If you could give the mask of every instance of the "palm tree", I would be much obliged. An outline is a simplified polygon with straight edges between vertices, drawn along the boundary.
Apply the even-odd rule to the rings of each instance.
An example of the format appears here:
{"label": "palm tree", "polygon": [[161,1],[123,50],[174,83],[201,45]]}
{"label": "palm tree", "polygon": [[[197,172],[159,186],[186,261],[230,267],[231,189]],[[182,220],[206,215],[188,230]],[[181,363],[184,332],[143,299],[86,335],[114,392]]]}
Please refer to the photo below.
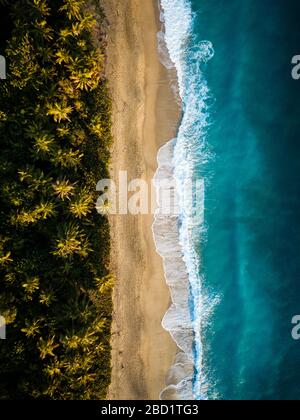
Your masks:
{"label": "palm tree", "polygon": [[75,73],[71,74],[71,79],[74,83],[77,89],[82,90],[86,90],[86,91],[94,89],[98,86],[100,80],[100,76],[98,72],[99,71],[91,70],[85,70],[83,71],[78,71]]}
{"label": "palm tree", "polygon": [[40,220],[45,220],[49,218],[50,217],[55,215],[55,205],[53,202],[49,201],[40,201],[42,202],[38,205],[32,210],[26,210],[24,209],[17,213],[17,215],[13,216],[12,221],[13,223],[23,225],[29,225],[37,223]]}
{"label": "palm tree", "polygon": [[55,250],[53,253],[53,255],[63,258],[70,258],[77,254],[78,255],[84,258],[86,258],[91,251],[89,243],[84,233],[80,230],[78,226],[74,224],[70,224],[65,227],[62,232],[59,233],[55,241]]}
{"label": "palm tree", "polygon": [[35,320],[31,322],[29,321],[26,322],[26,327],[21,329],[22,332],[26,334],[27,337],[33,337],[39,334],[40,334],[41,322],[41,320]]}
{"label": "palm tree", "polygon": [[76,218],[80,219],[87,216],[92,210],[93,208],[93,204],[94,196],[85,189],[84,189],[79,196],[79,198],[75,201],[73,201],[70,205],[70,211]]}
{"label": "palm tree", "polygon": [[[94,18],[85,12],[87,0],[0,0],[12,22],[13,30],[7,43],[6,57],[10,64],[7,83],[0,85],[0,267],[2,283],[0,290],[0,309],[10,327],[8,345],[0,347],[1,373],[0,394],[8,399],[22,398],[57,399],[104,399],[110,375],[109,356],[109,341],[111,316],[111,281],[104,279],[96,283],[94,279],[108,273],[109,235],[107,222],[101,219],[99,224],[92,213],[95,192],[93,188],[99,170],[106,172],[108,161],[108,145],[110,141],[110,102],[105,81],[101,82],[104,58],[92,43]],[[16,373],[19,378],[18,387],[6,387],[5,383],[14,377]],[[19,375],[21,366],[28,367],[25,376]]]}
{"label": "palm tree", "polygon": [[45,371],[48,376],[52,377],[56,377],[62,374],[62,365],[56,357],[48,366],[47,364]]}
{"label": "palm tree", "polygon": [[26,184],[26,188],[28,189],[27,193],[30,192],[35,193],[33,192],[41,191],[45,192],[52,183],[52,178],[45,175],[44,172],[31,166],[28,166],[24,169],[22,169],[18,171],[18,173],[20,181]]}
{"label": "palm tree", "polygon": [[98,53],[91,53],[86,56],[84,62],[78,58],[72,59],[68,67],[71,73],[70,79],[72,80],[78,90],[86,90],[86,91],[94,89],[98,86],[101,78],[101,73],[103,65],[104,59],[103,55]]}
{"label": "palm tree", "polygon": [[58,136],[62,138],[68,136],[70,133],[70,128],[67,126],[62,126],[57,128],[57,132]]}
{"label": "palm tree", "polygon": [[[69,98],[70,99],[78,99],[79,93],[78,91],[70,79],[62,79],[59,83],[59,88],[58,90],[61,95]],[[75,108],[76,110],[76,105]]]}
{"label": "palm tree", "polygon": [[59,10],[62,12],[66,12],[66,14],[69,20],[78,19],[78,21],[81,17],[81,11],[84,5],[84,1],[82,0],[64,0],[64,4],[65,3]]}
{"label": "palm tree", "polygon": [[76,37],[80,35],[85,31],[89,31],[90,30],[95,26],[96,22],[96,21],[92,15],[87,13],[79,22],[76,22],[72,24],[72,36],[74,36]]}
{"label": "palm tree", "polygon": [[53,336],[45,340],[42,338],[40,338],[38,346],[38,348],[40,352],[40,356],[43,361],[47,356],[51,357],[55,357],[54,352],[55,349],[59,347],[59,344],[55,344],[55,336]]}
{"label": "palm tree", "polygon": [[73,109],[70,105],[69,107],[65,101],[61,103],[55,103],[47,106],[48,110],[46,115],[53,116],[54,122],[59,122],[67,120],[70,121],[69,115],[72,113]]}
{"label": "palm tree", "polygon": [[46,0],[33,0],[33,3],[36,9],[42,14],[48,16],[50,13],[50,9],[48,5]]}
{"label": "palm tree", "polygon": [[28,297],[32,300],[32,296],[38,289],[39,291],[40,281],[39,277],[33,277],[28,279],[27,279],[26,283],[23,283],[22,286],[24,289],[27,296]]}
{"label": "palm tree", "polygon": [[55,215],[55,207],[56,207],[54,203],[50,201],[43,201],[36,207],[35,211],[39,219],[45,220],[49,218],[50,217]]}
{"label": "palm tree", "polygon": [[35,224],[39,219],[39,218],[35,211],[31,211],[33,212],[23,210],[15,216],[14,215],[11,222],[17,225],[26,225]]}
{"label": "palm tree", "polygon": [[54,191],[58,198],[62,200],[62,201],[69,200],[74,193],[75,189],[75,184],[70,183],[70,181],[65,179],[59,180],[55,181],[57,182],[53,186]]}
{"label": "palm tree", "polygon": [[11,254],[10,250],[9,252],[3,252],[2,248],[1,250],[0,248],[0,266],[3,266],[11,262],[13,262],[13,259],[11,258]]}
{"label": "palm tree", "polygon": [[62,43],[67,44],[68,44],[69,39],[67,39],[73,35],[72,31],[73,30],[69,28],[65,28],[60,30],[60,38],[59,38]]}
{"label": "palm tree", "polygon": [[[13,12],[14,16],[17,21],[22,21],[24,18],[24,7],[26,7],[26,14],[31,22],[35,22],[36,20],[50,15],[50,9],[47,4],[47,0],[34,0],[30,2],[27,1],[25,6],[23,1],[15,1],[13,5]],[[7,0],[1,0],[5,4]],[[10,0],[6,3],[12,3]]]}
{"label": "palm tree", "polygon": [[54,292],[51,288],[46,289],[48,290],[44,290],[40,293],[40,297],[39,302],[44,305],[48,307],[56,300]]}
{"label": "palm tree", "polygon": [[76,350],[81,347],[80,346],[81,341],[80,337],[76,335],[71,335],[73,336],[66,336],[63,340],[63,344],[70,350]]}
{"label": "palm tree", "polygon": [[57,153],[52,157],[52,161],[56,166],[60,166],[64,168],[74,168],[76,169],[81,163],[81,161],[84,155],[78,150],[77,151],[71,150],[73,149],[65,150],[59,149]]}
{"label": "palm tree", "polygon": [[101,115],[97,114],[92,119],[89,128],[92,133],[98,137],[101,137],[103,134],[103,125]]}
{"label": "palm tree", "polygon": [[95,374],[87,373],[86,373],[78,378],[78,382],[84,387],[85,387],[92,382],[96,381],[97,377]]}
{"label": "palm tree", "polygon": [[34,146],[33,146],[36,158],[37,157],[38,158],[42,157],[43,158],[50,154],[53,150],[53,148],[55,140],[53,136],[48,134],[40,134],[35,140]]}
{"label": "palm tree", "polygon": [[67,64],[69,63],[71,59],[70,54],[66,49],[62,48],[60,50],[59,49],[55,55],[56,57],[56,62],[59,64],[63,64],[63,63]]}
{"label": "palm tree", "polygon": [[34,24],[34,29],[32,30],[32,34],[34,34],[40,42],[49,41],[51,41],[53,38],[53,33],[54,31],[47,25],[47,21],[43,19],[41,20],[36,20]]}
{"label": "palm tree", "polygon": [[33,3],[35,8],[40,14],[44,16],[48,16],[50,13],[50,9],[48,5],[46,0],[33,0]]}

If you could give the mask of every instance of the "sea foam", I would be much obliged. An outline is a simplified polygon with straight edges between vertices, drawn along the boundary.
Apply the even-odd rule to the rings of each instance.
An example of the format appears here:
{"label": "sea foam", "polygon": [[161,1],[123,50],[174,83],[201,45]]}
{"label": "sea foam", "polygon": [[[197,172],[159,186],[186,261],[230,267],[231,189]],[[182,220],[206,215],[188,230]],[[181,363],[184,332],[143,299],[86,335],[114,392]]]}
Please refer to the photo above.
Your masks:
{"label": "sea foam", "polygon": [[189,200],[183,192],[186,184],[195,180],[196,169],[205,163],[209,157],[205,141],[209,112],[207,103],[210,98],[210,93],[200,67],[214,56],[213,46],[209,41],[195,42],[192,29],[194,18],[189,0],[160,0],[162,30],[158,34],[158,48],[162,64],[168,69],[176,69],[178,80],[178,90],[182,106],[182,119],[177,138],[169,142],[161,148],[158,154],[158,168],[154,179],[157,189],[160,180],[173,178],[175,182],[174,194],[179,202],[179,215],[163,215],[158,207],[156,211],[153,231],[158,253],[163,257],[166,281],[171,290],[172,304],[162,322],[163,327],[169,332],[181,351],[178,355],[167,376],[167,386],[161,393],[161,399],[165,400],[169,399],[180,400],[205,399],[205,390],[208,385],[202,373],[202,338],[201,331],[214,303],[202,292],[201,264],[199,252],[200,244],[205,232],[204,214],[205,204],[204,187],[201,196],[195,203],[192,195]]}

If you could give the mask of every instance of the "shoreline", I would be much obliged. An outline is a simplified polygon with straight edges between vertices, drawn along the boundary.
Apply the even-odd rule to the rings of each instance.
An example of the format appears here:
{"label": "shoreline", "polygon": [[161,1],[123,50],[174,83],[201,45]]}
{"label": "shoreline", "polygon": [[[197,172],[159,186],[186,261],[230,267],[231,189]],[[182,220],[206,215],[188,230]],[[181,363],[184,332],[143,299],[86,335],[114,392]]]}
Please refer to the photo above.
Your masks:
{"label": "shoreline", "polygon": [[[108,31],[108,48],[107,76],[113,103],[113,130],[114,144],[112,148],[111,178],[117,181],[119,171],[127,170],[129,179],[141,178],[150,183],[158,167],[157,156],[159,149],[171,139],[175,137],[180,116],[180,109],[171,90],[168,72],[159,61],[157,46],[157,32],[160,31],[157,0],[145,0],[142,5],[139,0],[102,0],[109,26]],[[154,216],[150,214],[146,216],[119,215],[110,217],[112,245],[112,271],[116,277],[113,300],[112,355],[112,381],[108,395],[109,400],[149,400],[158,399],[161,392],[166,386],[166,376],[175,359],[178,349],[168,332],[163,329],[161,322],[171,304],[171,296],[165,280],[162,258],[157,253],[152,231]]]}

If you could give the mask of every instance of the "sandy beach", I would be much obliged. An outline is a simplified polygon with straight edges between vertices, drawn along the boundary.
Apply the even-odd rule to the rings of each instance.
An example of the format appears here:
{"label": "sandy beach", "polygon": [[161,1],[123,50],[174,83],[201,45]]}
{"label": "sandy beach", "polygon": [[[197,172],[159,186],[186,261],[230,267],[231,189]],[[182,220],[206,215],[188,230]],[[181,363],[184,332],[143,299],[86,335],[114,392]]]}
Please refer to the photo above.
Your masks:
{"label": "sandy beach", "polygon": [[[113,180],[118,181],[119,171],[128,171],[128,179],[141,178],[150,183],[157,168],[157,153],[159,148],[175,135],[180,113],[170,88],[168,74],[165,68],[159,63],[156,34],[159,28],[157,0],[102,0],[108,21],[108,55],[107,72],[113,103],[113,128],[114,144],[112,152],[111,175]],[[112,240],[112,270],[116,276],[114,299],[112,342],[112,382],[107,399],[116,400],[149,400],[158,399],[160,392],[165,386],[165,377],[175,357],[177,349],[169,334],[162,328],[161,321],[170,303],[170,294],[165,282],[161,256],[157,254],[152,233],[153,215],[129,215],[110,216]]]}

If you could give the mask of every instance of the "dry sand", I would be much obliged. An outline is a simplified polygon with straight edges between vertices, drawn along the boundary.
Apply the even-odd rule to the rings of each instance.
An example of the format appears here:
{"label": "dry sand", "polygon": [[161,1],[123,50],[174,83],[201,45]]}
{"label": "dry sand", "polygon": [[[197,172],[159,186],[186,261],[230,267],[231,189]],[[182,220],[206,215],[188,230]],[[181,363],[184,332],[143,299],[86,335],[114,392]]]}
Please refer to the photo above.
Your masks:
{"label": "dry sand", "polygon": [[[114,146],[112,152],[111,176],[116,182],[120,170],[128,171],[128,179],[142,178],[150,182],[157,168],[157,151],[167,141],[175,135],[179,118],[179,111],[169,85],[168,73],[158,60],[156,35],[159,27],[157,0],[102,0],[109,24],[108,35],[108,58],[107,71],[113,102],[113,124]],[[152,231],[153,215],[145,215],[110,216],[112,239],[112,269],[116,275],[116,283],[114,293],[113,329],[112,344],[112,382],[108,397],[112,400],[149,400],[158,399],[160,392],[165,386],[165,378],[178,350],[169,335],[161,326],[161,321],[170,303],[170,294],[164,279],[162,260],[156,252]]]}

